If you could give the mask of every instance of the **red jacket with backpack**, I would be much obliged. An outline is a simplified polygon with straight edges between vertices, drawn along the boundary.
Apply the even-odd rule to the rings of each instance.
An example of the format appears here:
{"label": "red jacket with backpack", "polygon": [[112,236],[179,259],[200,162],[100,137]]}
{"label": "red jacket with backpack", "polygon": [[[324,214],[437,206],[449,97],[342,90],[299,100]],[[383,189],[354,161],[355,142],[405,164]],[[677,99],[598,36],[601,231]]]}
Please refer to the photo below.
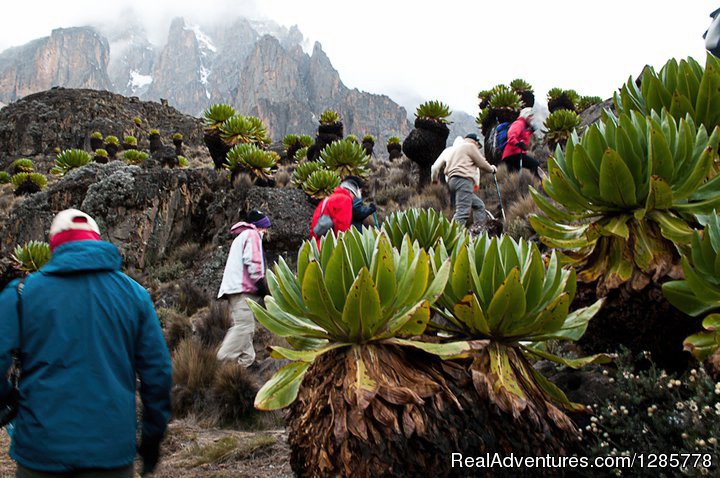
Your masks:
{"label": "red jacket with backpack", "polygon": [[335,234],[348,230],[351,226],[352,222],[352,204],[354,196],[349,191],[342,187],[337,187],[332,194],[318,204],[313,215],[310,230],[310,236],[316,239],[319,248],[320,245],[320,238],[316,237],[313,231],[321,215],[327,215],[333,220],[333,230]]}
{"label": "red jacket with backpack", "polygon": [[[527,152],[527,147],[529,144],[530,138],[532,134],[532,130],[528,124],[526,118],[520,117],[513,122],[508,131],[508,139],[506,147],[504,149],[502,157],[503,160],[509,157]],[[521,149],[518,145],[519,142],[523,142],[526,146],[525,149]]]}

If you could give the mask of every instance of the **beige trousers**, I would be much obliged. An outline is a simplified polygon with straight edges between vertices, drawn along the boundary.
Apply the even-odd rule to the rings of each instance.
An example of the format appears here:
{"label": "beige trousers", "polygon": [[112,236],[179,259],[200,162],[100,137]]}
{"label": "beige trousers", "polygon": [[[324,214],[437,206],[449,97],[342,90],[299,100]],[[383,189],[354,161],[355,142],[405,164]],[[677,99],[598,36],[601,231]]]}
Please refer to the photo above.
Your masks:
{"label": "beige trousers", "polygon": [[255,360],[255,351],[253,345],[253,339],[255,328],[255,321],[254,316],[248,305],[247,301],[251,300],[257,303],[260,299],[257,295],[243,293],[239,294],[233,294],[228,296],[231,318],[234,324],[228,331],[217,354],[218,360],[235,360],[241,365],[248,368]]}

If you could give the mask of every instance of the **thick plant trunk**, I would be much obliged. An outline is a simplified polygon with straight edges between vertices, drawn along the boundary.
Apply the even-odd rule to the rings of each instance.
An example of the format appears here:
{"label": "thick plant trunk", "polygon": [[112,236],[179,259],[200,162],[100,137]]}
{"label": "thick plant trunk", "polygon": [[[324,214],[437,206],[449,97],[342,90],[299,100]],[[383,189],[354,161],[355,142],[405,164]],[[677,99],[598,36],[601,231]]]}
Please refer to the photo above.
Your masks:
{"label": "thick plant trunk", "polygon": [[105,145],[105,148],[108,153],[109,158],[114,160],[119,149],[119,146],[114,144],[109,143]]}
{"label": "thick plant trunk", "polygon": [[[575,444],[565,447],[563,441],[567,436],[558,432],[546,417],[532,417],[522,412],[518,421],[478,394],[468,371],[469,363],[443,362],[438,358],[410,348],[385,345],[366,345],[356,349],[348,348],[331,351],[321,356],[311,367],[303,381],[297,399],[290,407],[288,417],[289,441],[291,449],[291,466],[297,477],[337,476],[362,478],[399,476],[418,477],[465,477],[477,471],[451,466],[452,452],[474,457],[495,452],[505,456],[511,452],[523,456],[566,454]],[[359,398],[355,391],[358,353],[363,358],[367,376],[380,386],[374,393],[368,392]],[[494,476],[537,476],[533,470],[512,469],[505,475],[501,473]]]}
{"label": "thick plant trunk", "polygon": [[366,155],[369,156],[373,156],[374,142],[370,142],[368,141],[366,142],[362,142],[361,146],[364,150]]}
{"label": "thick plant trunk", "polygon": [[226,162],[226,156],[230,149],[230,147],[225,144],[220,137],[219,132],[216,132],[212,134],[204,133],[204,140],[212,159],[216,169],[223,169]]}
{"label": "thick plant trunk", "polygon": [[429,184],[430,178],[430,170],[433,163],[446,147],[446,143],[449,132],[449,128],[445,124],[429,120],[419,119],[415,119],[415,127],[406,138],[402,145],[402,149],[407,157],[416,163],[420,169],[420,175],[418,188],[421,189]]}
{"label": "thick plant trunk", "polygon": [[163,148],[163,144],[159,134],[153,134],[149,136],[149,146],[150,152],[151,154],[159,151]]}
{"label": "thick plant trunk", "polygon": [[315,142],[308,150],[307,156],[308,160],[313,161],[317,160],[325,147],[335,141],[338,141],[342,139],[343,136],[332,133],[326,133],[321,131],[321,128],[319,128],[319,132],[316,137]]}
{"label": "thick plant trunk", "polygon": [[[594,353],[616,351],[622,346],[636,353],[649,350],[654,362],[660,367],[675,371],[683,370],[693,363],[691,355],[683,350],[683,341],[689,335],[701,330],[701,319],[692,318],[676,309],[664,298],[660,284],[651,284],[639,291],[630,291],[625,288],[615,289],[609,292],[601,309],[590,322],[587,331],[578,343],[586,353]],[[577,294],[571,308],[575,309],[592,304],[597,300],[596,285],[578,282]]]}
{"label": "thick plant trunk", "polygon": [[93,152],[98,149],[102,149],[103,147],[103,139],[95,138],[91,137],[90,140],[90,147]]}
{"label": "thick plant trunk", "polygon": [[570,110],[571,111],[575,111],[575,107],[569,97],[564,93],[563,93],[556,98],[548,102],[548,110],[552,113],[557,110],[562,109]]}
{"label": "thick plant trunk", "polygon": [[393,160],[398,158],[402,156],[402,148],[401,144],[396,143],[387,145],[387,150],[389,154],[389,160]]}

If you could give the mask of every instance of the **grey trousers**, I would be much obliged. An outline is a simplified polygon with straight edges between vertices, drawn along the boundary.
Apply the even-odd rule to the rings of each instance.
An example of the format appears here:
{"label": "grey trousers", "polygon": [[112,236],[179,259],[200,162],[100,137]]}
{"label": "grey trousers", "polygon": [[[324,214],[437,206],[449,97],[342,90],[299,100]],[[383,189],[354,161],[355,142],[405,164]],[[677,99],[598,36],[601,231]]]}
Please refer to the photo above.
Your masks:
{"label": "grey trousers", "polygon": [[71,472],[46,472],[31,470],[17,463],[16,478],[134,478],[134,471],[133,464],[127,467],[115,469],[91,469],[79,470]]}
{"label": "grey trousers", "polygon": [[260,299],[257,295],[241,293],[243,294],[233,294],[228,296],[232,321],[233,325],[228,331],[217,354],[218,360],[235,360],[241,365],[248,368],[255,360],[255,352],[253,344],[253,339],[255,328],[255,321],[254,316],[247,303],[248,299],[258,303]]}
{"label": "grey trousers", "polygon": [[464,226],[472,209],[473,217],[473,223],[483,225],[487,220],[487,216],[484,203],[473,191],[474,180],[466,178],[454,176],[448,179],[448,186],[450,193],[455,199],[455,213],[453,219]]}

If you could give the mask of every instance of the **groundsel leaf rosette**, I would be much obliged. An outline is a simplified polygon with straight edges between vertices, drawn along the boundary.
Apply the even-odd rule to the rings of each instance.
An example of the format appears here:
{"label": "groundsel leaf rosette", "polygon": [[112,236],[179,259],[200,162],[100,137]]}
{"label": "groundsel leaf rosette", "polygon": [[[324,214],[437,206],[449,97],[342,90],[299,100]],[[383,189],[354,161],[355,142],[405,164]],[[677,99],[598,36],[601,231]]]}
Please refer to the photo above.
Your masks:
{"label": "groundsel leaf rosette", "polygon": [[378,383],[369,375],[365,355],[372,356],[372,347],[367,353],[362,350],[368,346],[412,347],[443,358],[458,357],[468,353],[475,346],[467,340],[444,344],[423,343],[412,338],[424,332],[430,318],[430,308],[442,293],[450,275],[450,259],[431,266],[429,254],[406,236],[400,249],[393,248],[385,232],[367,228],[361,233],[353,229],[336,237],[332,233],[324,236],[319,250],[314,240],[305,242],[298,253],[297,274],[293,274],[282,258],[268,275],[268,287],[271,295],[266,297],[264,307],[251,301],[250,306],[259,322],[274,334],[286,338],[291,348],[273,346],[273,357],[292,360],[258,391],[255,404],[258,409],[269,410],[285,407],[294,401],[305,374],[316,359],[331,350],[347,349],[354,364],[351,389],[359,405],[366,404],[377,390]]}
{"label": "groundsel leaf rosette", "polygon": [[[543,343],[549,340],[577,340],[583,335],[589,321],[600,308],[602,301],[569,314],[569,308],[575,293],[575,272],[562,268],[555,252],[544,260],[535,244],[525,241],[515,242],[511,237],[491,238],[485,235],[475,240],[459,243],[452,252],[453,269],[442,295],[433,307],[444,320],[432,322],[429,326],[437,330],[450,341],[461,340],[472,342],[470,369],[477,392],[517,418],[521,413],[542,403],[551,418],[564,429],[570,426],[569,419],[556,409],[555,405],[577,411],[583,407],[569,401],[562,391],[551,383],[532,367],[530,360],[542,358],[576,368],[591,363],[601,363],[610,360],[607,355],[598,355],[577,359],[559,357],[543,349]],[[448,258],[444,245],[440,244],[431,252],[433,269],[438,271]]]}

